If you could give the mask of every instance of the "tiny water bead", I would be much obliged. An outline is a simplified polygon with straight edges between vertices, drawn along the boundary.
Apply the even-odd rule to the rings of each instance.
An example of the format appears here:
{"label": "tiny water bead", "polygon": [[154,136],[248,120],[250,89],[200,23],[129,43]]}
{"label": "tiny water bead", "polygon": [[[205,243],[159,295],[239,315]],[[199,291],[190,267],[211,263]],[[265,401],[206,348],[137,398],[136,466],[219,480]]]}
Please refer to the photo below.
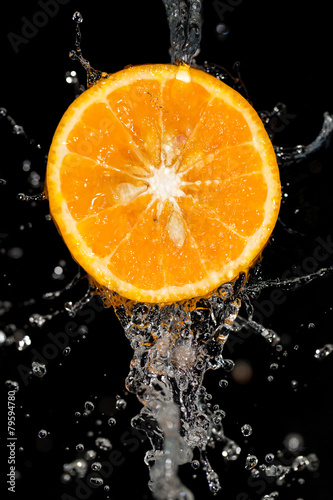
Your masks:
{"label": "tiny water bead", "polygon": [[9,248],[7,252],[7,256],[12,259],[21,259],[24,254],[24,252],[22,248],[20,247],[11,247],[13,248]]}
{"label": "tiny water bead", "polygon": [[9,391],[10,390],[17,392],[19,391],[19,383],[17,381],[9,380],[9,379],[5,381],[5,384]]}
{"label": "tiny water bead", "polygon": [[96,446],[101,450],[106,451],[108,451],[112,449],[112,446],[110,440],[106,438],[102,437],[98,437],[95,441]]}
{"label": "tiny water bead", "polygon": [[298,386],[298,381],[296,380],[292,380],[291,383],[291,387],[295,390],[297,390]]}
{"label": "tiny water bead", "polygon": [[219,381],[219,386],[222,388],[227,388],[229,384],[229,382],[227,380],[223,379]]}
{"label": "tiny water bead", "polygon": [[247,424],[246,424],[242,426],[241,429],[242,434],[246,437],[250,436],[252,433],[252,429],[251,425]]}
{"label": "tiny water bead", "polygon": [[95,405],[90,401],[86,401],[84,404],[84,408],[89,412],[91,412],[95,409]]}
{"label": "tiny water bead", "polygon": [[80,478],[84,478],[86,476],[88,469],[88,463],[86,459],[82,458],[78,458],[69,463],[64,463],[63,468],[64,472],[70,475],[70,477],[74,477],[76,476]]}
{"label": "tiny water bead", "polygon": [[316,359],[321,360],[325,359],[328,356],[333,352],[333,344],[327,344],[320,348],[316,349],[314,356]]}
{"label": "tiny water bead", "polygon": [[227,443],[223,449],[222,454],[223,458],[228,461],[234,461],[238,459],[241,452],[241,448],[238,444],[231,440]]}
{"label": "tiny water bead", "polygon": [[116,409],[119,410],[124,410],[126,408],[127,404],[127,402],[122,398],[118,397],[116,400]]}
{"label": "tiny water bead", "polygon": [[196,470],[200,467],[200,462],[197,460],[193,460],[191,463],[192,468]]}
{"label": "tiny water bead", "polygon": [[278,491],[274,491],[269,494],[267,494],[262,497],[261,496],[261,500],[274,500],[278,498],[279,497],[279,493]]}
{"label": "tiny water bead", "polygon": [[93,476],[89,478],[90,483],[94,485],[95,486],[101,486],[105,483],[104,482],[103,478],[97,477],[98,476]]}
{"label": "tiny water bead", "polygon": [[250,470],[257,466],[258,462],[258,458],[254,455],[248,454],[246,460],[245,465],[245,469]]}
{"label": "tiny water bead", "polygon": [[110,417],[108,420],[108,424],[111,426],[115,426],[116,424],[116,419],[114,417]]}
{"label": "tiny water bead", "polygon": [[96,471],[100,471],[102,467],[102,464],[99,462],[95,462],[91,464],[91,466],[92,470],[96,472]]}
{"label": "tiny water bead", "polygon": [[33,363],[32,361],[32,373],[36,376],[40,378],[44,377],[44,376],[47,372],[46,365],[43,363],[38,362],[34,361]]}
{"label": "tiny water bead", "polygon": [[83,451],[84,449],[84,445],[81,443],[80,443],[76,445],[76,451]]}
{"label": "tiny water bead", "polygon": [[229,359],[224,359],[222,362],[223,369],[227,372],[231,372],[234,368],[235,366],[235,362],[233,360]]}
{"label": "tiny water bead", "polygon": [[274,462],[272,461],[276,458],[275,457],[273,453],[268,453],[267,455],[266,453],[265,460],[268,463]]}
{"label": "tiny water bead", "polygon": [[43,439],[47,437],[48,436],[48,432],[44,429],[41,429],[38,433],[38,438]]}
{"label": "tiny water bead", "polygon": [[304,446],[304,437],[297,433],[290,433],[284,438],[283,442],[287,449],[292,452],[297,452],[301,450]]}

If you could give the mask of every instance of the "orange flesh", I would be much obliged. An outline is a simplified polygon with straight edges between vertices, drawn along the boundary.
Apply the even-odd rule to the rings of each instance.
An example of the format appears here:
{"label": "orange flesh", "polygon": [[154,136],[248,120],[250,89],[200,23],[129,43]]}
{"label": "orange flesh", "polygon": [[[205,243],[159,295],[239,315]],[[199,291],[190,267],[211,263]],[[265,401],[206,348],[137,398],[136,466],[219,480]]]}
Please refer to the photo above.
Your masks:
{"label": "orange flesh", "polygon": [[234,278],[242,271],[247,271],[266,243],[276,222],[280,201],[280,186],[278,170],[273,149],[259,118],[249,104],[237,93],[211,76],[193,68],[157,65],[130,68],[111,76],[83,94],[68,110],[57,129],[50,151],[47,178],[47,186],[51,212],[67,245],[75,258],[97,282],[131,299],[152,302],[175,300],[201,295]]}

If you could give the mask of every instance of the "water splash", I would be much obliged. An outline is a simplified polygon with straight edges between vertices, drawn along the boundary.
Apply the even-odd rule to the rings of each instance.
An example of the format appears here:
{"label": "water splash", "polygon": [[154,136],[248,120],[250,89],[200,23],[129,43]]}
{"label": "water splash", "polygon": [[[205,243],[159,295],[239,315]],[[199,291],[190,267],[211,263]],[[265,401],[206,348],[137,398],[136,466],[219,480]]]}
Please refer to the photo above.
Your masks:
{"label": "water splash", "polygon": [[[108,73],[97,70],[93,68],[90,64],[88,60],[83,57],[81,47],[81,31],[80,26],[83,21],[83,17],[80,12],[76,11],[73,15],[72,20],[75,22],[76,26],[75,49],[70,51],[69,56],[71,59],[79,61],[81,65],[85,70],[87,74],[87,86],[88,88],[92,86],[98,82],[102,78],[108,78]],[[69,83],[74,84],[78,83],[72,79]],[[76,88],[79,92],[81,90],[80,86]],[[66,74],[66,78],[70,77]]]}
{"label": "water splash", "polygon": [[194,57],[198,55],[200,48],[202,19],[201,16],[201,0],[163,0],[169,25],[171,47],[170,49],[171,63],[176,64],[183,62],[187,64],[194,64]]}
{"label": "water splash", "polygon": [[[208,459],[207,448],[216,440],[224,444],[222,457],[231,462],[239,458],[241,449],[239,445],[225,436],[222,425],[225,412],[212,403],[210,396],[202,385],[204,375],[208,369],[221,369],[227,373],[233,366],[233,362],[223,358],[223,347],[230,333],[236,333],[245,328],[252,329],[274,347],[281,341],[276,333],[255,322],[252,317],[248,297],[260,293],[265,287],[283,287],[288,290],[329,274],[333,268],[327,268],[301,278],[260,281],[259,285],[250,280],[244,287],[244,282],[227,284],[210,297],[195,299],[196,303],[167,304],[159,306],[149,306],[128,301],[114,295],[105,297],[106,304],[114,306],[134,351],[130,371],[126,382],[128,389],[137,394],[144,406],[139,415],[133,418],[133,427],[147,430],[148,424],[152,427],[148,432],[153,448],[146,457],[151,477],[150,487],[157,498],[165,498],[169,495],[177,495],[181,498],[192,498],[192,494],[178,479],[178,467],[187,462],[201,464],[210,488],[214,493],[220,489],[219,480]],[[324,120],[323,130],[315,141],[308,146],[298,146],[288,151],[279,148],[281,164],[301,160],[324,145],[330,137],[331,129]],[[174,44],[173,57],[175,62],[193,62],[198,50],[195,37],[193,43]],[[286,466],[273,468],[270,464],[259,470],[254,466],[254,471],[279,480],[291,470]],[[65,303],[64,308],[72,318],[91,299],[91,293],[89,289],[82,301]],[[94,72],[87,60],[83,59],[80,46],[81,34],[77,37],[76,52],[72,57],[80,61],[87,70]],[[225,80],[229,78],[235,88],[244,88],[240,78],[231,76],[219,70],[215,76]],[[72,469],[83,478],[88,471],[83,460],[74,462]],[[54,313],[47,315],[35,315],[35,323],[41,326],[54,318]],[[300,456],[294,464],[292,470],[303,470],[308,458]],[[239,315],[241,301],[248,306],[249,318],[244,318]],[[105,437],[95,442],[97,449],[110,449]],[[88,85],[95,83],[105,73],[97,71],[90,80],[88,74]],[[60,297],[63,291],[45,293],[45,298],[51,300]],[[43,366],[32,365],[33,373],[39,377],[43,370]],[[200,461],[193,461],[193,452],[196,448],[200,450]],[[184,36],[185,30],[177,27],[174,36]],[[77,34],[83,16],[76,16]],[[15,135],[23,135],[21,129],[15,127]],[[176,54],[182,46],[186,56]],[[273,493],[262,498],[275,498],[277,494]],[[167,4],[172,8],[172,1]]]}
{"label": "water splash", "polygon": [[209,369],[223,368],[228,372],[234,364],[224,359],[222,355],[224,345],[233,326],[241,304],[238,295],[244,283],[244,274],[236,282],[225,284],[209,296],[173,303],[151,305],[128,300],[106,289],[102,289],[95,284],[96,292],[101,293],[106,306],[112,306],[134,351],[129,373],[126,380],[126,388],[137,395],[144,406],[140,414],[132,420],[132,425],[136,428],[147,431],[147,422],[155,422],[148,434],[153,447],[146,462],[149,466],[151,478],[150,487],[159,500],[173,498],[192,498],[190,493],[177,479],[178,466],[192,461],[194,448],[199,450],[202,464],[211,491],[215,493],[220,489],[218,477],[210,465],[206,451],[208,446],[215,441],[226,441],[223,431],[222,420],[224,413],[216,404],[212,406],[209,395],[202,384],[205,373]]}

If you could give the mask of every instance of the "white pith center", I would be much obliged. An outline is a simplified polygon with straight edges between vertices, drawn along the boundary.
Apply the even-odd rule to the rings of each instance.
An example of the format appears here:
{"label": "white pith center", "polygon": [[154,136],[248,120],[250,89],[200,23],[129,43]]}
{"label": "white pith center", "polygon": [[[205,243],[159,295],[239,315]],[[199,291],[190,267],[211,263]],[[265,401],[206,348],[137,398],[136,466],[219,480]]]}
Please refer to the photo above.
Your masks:
{"label": "white pith center", "polygon": [[162,202],[175,197],[185,196],[185,193],[182,191],[181,186],[182,184],[179,175],[175,172],[173,168],[169,168],[163,165],[158,169],[152,166],[150,168],[152,175],[148,180],[151,190],[156,197]]}
{"label": "white pith center", "polygon": [[177,247],[181,248],[184,244],[187,232],[183,217],[177,203],[176,198],[185,196],[185,194],[181,188],[182,184],[179,174],[175,172],[174,168],[168,168],[162,163],[159,169],[152,166],[150,169],[152,174],[148,181],[149,183],[149,189],[158,200],[157,216],[159,216],[162,211],[164,203],[167,200],[171,201],[173,205],[173,209],[170,214],[167,221],[166,228],[170,238]]}

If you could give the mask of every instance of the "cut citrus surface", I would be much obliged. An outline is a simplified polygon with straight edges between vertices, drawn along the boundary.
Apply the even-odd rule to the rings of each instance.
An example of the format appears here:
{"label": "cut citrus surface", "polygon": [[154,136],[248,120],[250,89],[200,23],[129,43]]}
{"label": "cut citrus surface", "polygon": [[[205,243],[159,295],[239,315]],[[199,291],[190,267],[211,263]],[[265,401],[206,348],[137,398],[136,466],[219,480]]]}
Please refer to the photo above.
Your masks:
{"label": "cut citrus surface", "polygon": [[241,95],[209,74],[185,65],[146,65],[127,68],[100,81],[77,98],[63,116],[55,133],[49,154],[46,181],[46,188],[51,214],[68,248],[75,259],[97,283],[130,299],[148,302],[168,302],[204,295],[248,270],[265,246],[276,223],[280,204],[280,181],[274,150],[257,113]]}

